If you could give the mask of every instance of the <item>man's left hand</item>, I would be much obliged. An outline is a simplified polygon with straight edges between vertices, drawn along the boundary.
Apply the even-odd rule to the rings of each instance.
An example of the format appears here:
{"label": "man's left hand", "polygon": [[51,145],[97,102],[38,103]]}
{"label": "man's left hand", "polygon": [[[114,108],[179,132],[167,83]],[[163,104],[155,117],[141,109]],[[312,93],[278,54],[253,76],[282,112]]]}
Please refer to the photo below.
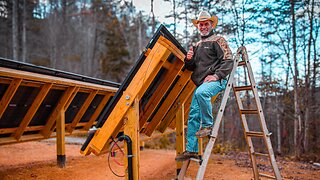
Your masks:
{"label": "man's left hand", "polygon": [[208,75],[204,80],[204,82],[208,82],[217,81],[219,80],[219,77],[216,75]]}

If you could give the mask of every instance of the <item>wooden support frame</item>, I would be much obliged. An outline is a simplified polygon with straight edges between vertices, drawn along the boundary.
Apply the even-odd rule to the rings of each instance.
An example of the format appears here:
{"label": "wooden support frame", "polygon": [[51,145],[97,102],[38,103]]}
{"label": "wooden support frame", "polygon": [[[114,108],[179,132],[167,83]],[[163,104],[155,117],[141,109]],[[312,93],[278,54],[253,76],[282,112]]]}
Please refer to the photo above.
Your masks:
{"label": "wooden support frame", "polygon": [[27,113],[24,117],[20,124],[20,125],[16,131],[13,135],[13,137],[14,137],[18,140],[20,139],[25,129],[29,124],[40,106],[43,101],[50,90],[53,84],[52,83],[48,83],[43,85],[40,91],[33,102]]}
{"label": "wooden support frame", "polygon": [[[132,91],[124,91],[115,108],[117,108],[117,111],[112,111],[107,120],[106,119],[107,124],[103,125],[97,132],[96,130],[95,136],[90,142],[87,147],[82,153],[86,155],[90,154],[92,152],[96,154],[96,155],[100,154],[103,150],[108,140],[113,134],[116,129],[120,129],[120,123],[125,114],[134,100],[137,96],[143,94],[147,88],[151,83],[153,78],[155,77],[161,66],[169,56],[171,52],[165,47],[159,43],[156,43],[150,53],[141,66],[135,77],[131,82],[127,88]],[[159,39],[166,39],[160,36]]]}
{"label": "wooden support frame", "polygon": [[18,79],[24,79],[32,81],[40,82],[45,83],[50,83],[62,85],[68,87],[73,86],[77,86],[81,88],[85,88],[90,89],[94,88],[94,89],[103,91],[116,92],[118,88],[111,87],[85,82],[80,82],[80,81],[63,78],[46,75],[29,72],[12,69],[8,68],[0,67],[0,76],[8,77]]}
{"label": "wooden support frame", "polygon": [[[92,115],[96,118],[90,117],[93,121],[87,122],[76,123],[77,130],[72,129],[74,133],[84,132],[84,127],[94,124],[99,114],[110,98],[118,89],[118,84],[110,82],[111,86],[99,84],[99,80],[94,80],[91,82],[84,82],[91,79],[75,80],[61,77],[57,77],[53,75],[47,75],[4,67],[0,67],[0,84],[2,91],[0,99],[0,108],[1,120],[5,121],[2,128],[0,128],[0,133],[2,136],[0,139],[0,145],[16,143],[44,139],[56,136],[55,127],[61,109],[66,110],[76,96],[78,92],[89,94],[93,91],[97,91],[96,95],[108,96],[105,101],[101,101],[102,105],[98,102],[99,110]],[[13,112],[24,108],[23,107],[17,106],[8,106],[15,101],[20,101],[14,97],[28,96],[31,95],[35,98],[28,98],[28,102],[14,102],[17,103],[26,103],[28,108],[24,114],[18,118],[15,118]],[[29,92],[33,94],[21,94],[25,89],[29,89],[30,87],[37,90]],[[62,93],[64,93],[59,97],[53,97],[53,95]],[[50,116],[41,113],[48,113],[49,108],[51,109]],[[74,91],[70,94],[70,88],[72,88],[75,87]],[[64,126],[71,128],[71,123]],[[58,101],[53,98],[61,98]],[[42,116],[46,118],[46,119],[39,118]],[[35,122],[36,119],[39,122]],[[67,133],[69,136],[71,133]],[[61,105],[61,103],[66,105]]]}
{"label": "wooden support frame", "polygon": [[[185,136],[184,127],[184,104],[179,104],[178,111],[177,109],[176,116],[176,154],[177,156],[181,154],[185,151],[185,139],[184,134]],[[182,167],[183,163],[182,162],[178,162],[176,163],[177,175],[178,175]]]}
{"label": "wooden support frame", "polygon": [[145,110],[142,115],[141,113],[140,122],[140,129],[142,128],[150,116],[155,110],[157,106],[160,102],[161,98],[165,95],[166,91],[170,88],[170,86],[174,81],[177,76],[178,76],[178,72],[180,72],[183,66],[183,62],[178,60],[177,59],[168,71],[164,78],[165,79],[163,83],[162,82],[161,87],[158,88],[155,93],[158,95],[156,96],[152,96],[151,98],[145,107]]}
{"label": "wooden support frame", "polygon": [[0,102],[0,120],[10,102],[14,95],[18,89],[22,81],[22,79],[20,78],[16,78],[12,80],[8,88],[5,93]]}
{"label": "wooden support frame", "polygon": [[54,129],[55,122],[58,117],[60,113],[63,109],[67,109],[68,108],[64,106],[67,104],[68,100],[70,101],[70,98],[75,90],[76,90],[76,87],[74,85],[73,87],[69,87],[64,93],[59,101],[57,105],[53,111],[48,119],[46,124],[44,128],[42,129],[41,134],[46,138],[50,137],[51,134]]}
{"label": "wooden support frame", "polygon": [[114,93],[110,93],[106,95],[105,95],[103,99],[102,99],[100,103],[93,114],[88,122],[84,127],[85,130],[89,130],[90,128],[94,123],[103,109],[106,105],[108,101],[113,94]]}
{"label": "wooden support frame", "polygon": [[80,121],[83,116],[93,100],[97,94],[98,92],[97,90],[93,90],[86,99],[85,101],[76,115],[71,124],[68,128],[67,131],[70,133],[72,133],[73,130],[77,125]]}
{"label": "wooden support frame", "polygon": [[59,114],[59,116],[56,123],[56,137],[57,155],[57,163],[58,167],[63,168],[66,166],[66,162],[65,147],[65,111],[66,110],[62,109]]}
{"label": "wooden support frame", "polygon": [[[140,150],[139,129],[139,99],[135,98],[134,102],[131,106],[127,112],[125,116],[124,129],[124,134],[130,137],[132,142],[132,151],[133,155],[132,157],[133,179],[138,180],[140,179],[139,170],[140,164],[139,166],[140,158]],[[124,161],[127,168],[128,166],[128,161],[127,163],[128,158],[127,149],[127,144],[125,141],[125,157],[124,155],[125,161]],[[128,179],[128,171],[126,171],[126,179]]]}
{"label": "wooden support frame", "polygon": [[174,118],[176,114],[175,113],[179,107],[179,103],[181,103],[185,104],[188,99],[188,97],[192,96],[193,92],[195,88],[195,86],[193,82],[191,81],[189,81],[186,85],[185,87],[180,94],[174,103],[174,104],[169,111],[165,116],[162,121],[158,126],[158,130],[161,132],[164,132],[166,128],[167,128]]}
{"label": "wooden support frame", "polygon": [[177,83],[176,88],[173,89],[167,97],[160,108],[159,109],[156,115],[153,119],[147,126],[144,132],[147,135],[151,136],[152,132],[156,129],[159,122],[163,119],[169,109],[166,107],[171,107],[175,100],[178,96],[183,90],[183,89],[188,83],[190,79],[190,76],[191,72],[189,71],[187,71],[183,73]]}

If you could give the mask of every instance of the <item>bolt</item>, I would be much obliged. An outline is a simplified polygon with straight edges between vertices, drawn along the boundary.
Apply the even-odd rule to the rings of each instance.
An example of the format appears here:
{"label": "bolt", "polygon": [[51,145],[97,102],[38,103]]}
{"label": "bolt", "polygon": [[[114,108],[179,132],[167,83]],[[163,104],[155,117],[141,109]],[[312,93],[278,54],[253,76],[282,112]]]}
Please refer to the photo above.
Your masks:
{"label": "bolt", "polygon": [[128,94],[126,97],[126,100],[129,100],[130,98],[130,96]]}

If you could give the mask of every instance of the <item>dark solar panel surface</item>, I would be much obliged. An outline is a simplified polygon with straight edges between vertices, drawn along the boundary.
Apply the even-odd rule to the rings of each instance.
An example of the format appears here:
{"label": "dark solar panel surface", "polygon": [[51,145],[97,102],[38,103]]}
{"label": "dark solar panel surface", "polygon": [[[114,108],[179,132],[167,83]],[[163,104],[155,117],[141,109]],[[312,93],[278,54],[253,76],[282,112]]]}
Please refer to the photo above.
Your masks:
{"label": "dark solar panel surface", "polygon": [[[131,70],[124,81],[119,88],[113,99],[112,99],[110,103],[99,118],[96,127],[102,127],[106,120],[110,114],[123,93],[129,85],[131,81],[143,63],[146,58],[146,56],[142,53],[139,58],[135,65]],[[179,42],[174,38],[170,32],[166,29],[164,25],[160,25],[160,26],[152,38],[149,42],[145,49],[149,49],[148,48],[152,49],[157,41],[161,35],[172,42],[179,50],[185,54],[186,54],[186,52]],[[174,55],[170,55],[167,60],[167,61],[172,63],[174,60]],[[149,88],[151,92],[151,89],[157,88],[152,86]]]}

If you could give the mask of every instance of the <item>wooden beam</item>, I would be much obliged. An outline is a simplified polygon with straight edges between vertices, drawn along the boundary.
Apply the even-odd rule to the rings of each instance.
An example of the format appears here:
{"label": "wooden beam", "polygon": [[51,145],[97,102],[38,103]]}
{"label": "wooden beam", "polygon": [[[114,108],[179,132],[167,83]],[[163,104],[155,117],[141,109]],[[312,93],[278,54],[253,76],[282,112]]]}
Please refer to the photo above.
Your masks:
{"label": "wooden beam", "polygon": [[184,55],[172,42],[165,38],[161,38],[163,37],[161,35],[158,41],[159,43],[169,49],[176,57],[182,61],[184,61],[185,57],[185,53]]}
{"label": "wooden beam", "polygon": [[[184,111],[186,112],[190,106],[193,94],[193,92],[195,88],[195,86],[190,83],[192,83],[190,80],[187,86],[189,87],[187,88],[185,88],[174,103],[174,104],[170,109],[169,111],[163,119],[159,126],[158,125],[158,129],[160,132],[164,132],[165,130],[169,125],[169,124],[174,123],[174,125],[175,125],[175,117],[177,109],[179,106],[179,104],[183,103],[184,105],[185,110]],[[176,126],[173,126],[174,127],[170,127],[173,128]],[[185,120],[187,120],[186,117]]]}
{"label": "wooden beam", "polygon": [[57,156],[57,163],[58,167],[63,168],[65,167],[66,163],[65,146],[65,109],[61,110],[59,116],[57,120],[56,127],[56,138]]}
{"label": "wooden beam", "polygon": [[[13,127],[15,128],[4,128],[0,129],[0,134],[8,134],[13,133],[17,131],[18,127]],[[24,131],[24,132],[35,131],[39,131],[45,126],[29,126],[31,127],[26,127]]]}
{"label": "wooden beam", "polygon": [[72,94],[76,89],[76,87],[74,85],[73,87],[69,87],[64,93],[57,104],[55,108],[51,113],[51,114],[48,119],[44,128],[42,129],[41,134],[46,138],[50,137],[50,135],[54,129],[54,126],[55,122],[60,114],[61,110],[66,109],[65,106],[72,95]]}
{"label": "wooden beam", "polygon": [[21,77],[16,79],[16,78],[12,80],[10,84],[5,93],[1,99],[0,104],[0,120],[10,102],[12,99],[14,95],[22,81]]}
{"label": "wooden beam", "polygon": [[26,135],[22,136],[20,140],[19,141],[13,137],[9,137],[1,138],[0,141],[0,145],[9,144],[21,142],[31,141],[33,140],[37,140],[44,139],[44,137],[42,135],[38,134],[32,134],[30,135]]}
{"label": "wooden beam", "polygon": [[[132,142],[132,152],[133,156],[132,157],[133,175],[133,179],[139,180],[140,179],[139,170],[140,164],[139,166],[140,156],[140,147],[139,142],[140,144],[139,135],[139,100],[140,99],[136,98],[133,104],[127,112],[125,117],[124,134],[130,137]],[[127,150],[127,145],[125,141],[125,152],[126,156],[124,156],[125,162],[125,164],[129,164],[127,162],[128,157]],[[129,171],[126,171],[126,179],[128,179],[128,175],[127,172]],[[124,166],[128,168],[130,167],[126,166]]]}
{"label": "wooden beam", "polygon": [[105,95],[101,101],[93,114],[90,118],[90,119],[86,124],[84,127],[85,130],[89,130],[94,123],[97,119],[103,109],[106,105],[112,94],[113,93],[108,93],[110,94]]}
{"label": "wooden beam", "polygon": [[103,126],[95,134],[94,138],[90,142],[86,149],[81,153],[87,155],[93,152],[97,155],[102,151],[106,144],[108,140],[114,132],[115,129],[119,129],[120,123],[126,112],[129,108],[133,101],[139,93],[143,94],[143,90],[147,88],[150,85],[151,81],[147,81],[151,76],[155,76],[157,74],[153,71],[159,71],[159,68],[155,68],[164,62],[163,59],[167,59],[170,54],[169,50],[158,43],[156,43],[150,53],[146,58],[133,79],[127,88],[127,91],[123,92],[123,93],[116,105],[113,111],[111,112]]}
{"label": "wooden beam", "polygon": [[116,88],[108,86],[100,85],[92,83],[85,82],[74,80],[63,78],[52,76],[35,73],[12,69],[8,68],[0,67],[0,76],[9,77],[14,78],[40,82],[45,83],[50,83],[68,86],[77,86],[81,88],[94,89],[104,91],[112,92],[116,92],[118,88]]}
{"label": "wooden beam", "polygon": [[4,128],[0,129],[0,134],[9,134],[14,132],[18,129],[15,127],[13,128]]}
{"label": "wooden beam", "polygon": [[[176,154],[177,156],[181,154],[185,151],[185,147],[184,126],[184,104],[180,104],[178,110],[176,114],[176,149]],[[182,166],[182,162],[177,162],[176,165],[177,172],[179,172],[180,171]]]}
{"label": "wooden beam", "polygon": [[52,86],[51,82],[50,84],[44,84],[41,89],[37,96],[30,107],[28,111],[21,122],[20,125],[17,130],[13,135],[17,140],[19,140],[23,133],[25,129],[29,124],[40,106],[43,101],[50,90],[50,89]]}
{"label": "wooden beam", "polygon": [[72,133],[73,130],[80,121],[83,116],[87,110],[93,100],[98,92],[97,90],[93,90],[86,99],[84,103],[82,105],[80,109],[77,113],[71,124],[72,125],[68,127],[67,131],[70,133]]}
{"label": "wooden beam", "polygon": [[75,96],[76,96],[80,89],[79,87],[76,87],[74,91],[72,93],[70,97],[65,105],[63,109],[67,110],[69,106],[72,102]]}
{"label": "wooden beam", "polygon": [[147,126],[144,132],[145,134],[150,136],[152,133],[157,127],[160,121],[164,118],[166,114],[170,109],[170,108],[172,105],[186,86],[188,84],[187,88],[191,91],[193,90],[194,84],[188,83],[190,79],[190,76],[191,72],[189,71],[187,71],[182,74],[182,75],[175,86],[175,88],[171,90],[171,91],[158,110],[156,114],[153,118],[152,120]]}
{"label": "wooden beam", "polygon": [[180,62],[182,61],[176,61],[174,62],[176,63],[172,64],[171,69],[167,72],[163,79],[164,79],[164,82],[162,83],[161,84],[153,94],[154,94],[149,100],[145,107],[145,110],[141,113],[140,122],[140,129],[142,128],[150,116],[155,110],[157,106],[160,102],[162,98],[168,90],[178,75],[178,72],[182,69],[183,65],[184,64]]}

